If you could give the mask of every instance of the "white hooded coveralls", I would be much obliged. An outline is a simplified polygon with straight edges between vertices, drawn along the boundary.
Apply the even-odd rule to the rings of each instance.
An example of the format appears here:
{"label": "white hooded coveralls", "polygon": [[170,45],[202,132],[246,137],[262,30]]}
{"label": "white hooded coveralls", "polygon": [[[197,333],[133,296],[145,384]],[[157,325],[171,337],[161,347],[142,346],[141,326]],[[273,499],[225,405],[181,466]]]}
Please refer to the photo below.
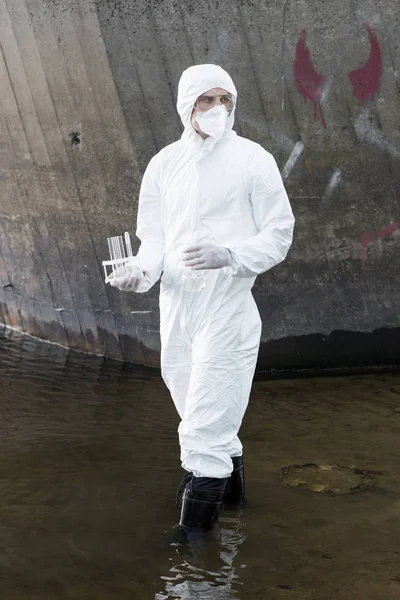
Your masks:
{"label": "white hooded coveralls", "polygon": [[[185,128],[181,139],[161,150],[150,162],[144,174],[140,193],[136,234],[142,242],[135,260],[146,276],[137,292],[146,292],[162,275],[160,289],[161,374],[170,392],[181,420],[178,430],[183,468],[197,476],[221,478],[228,477],[232,470],[231,457],[242,455],[242,445],[237,435],[247,406],[260,343],[261,321],[251,290],[257,275],[272,268],[284,259],[292,241],[294,218],[274,157],[259,145],[239,136],[233,131],[234,109],[230,113],[223,137],[218,141],[211,137],[203,140],[191,124],[192,111],[197,98],[212,88],[223,88],[233,95],[236,103],[237,92],[230,76],[217,65],[197,65],[184,71],[179,82],[177,108]],[[184,289],[182,282],[183,271],[182,252],[186,245],[201,242],[213,243],[227,247],[231,251],[232,265],[223,268],[195,272],[205,274],[205,287],[199,291],[191,292]]]}

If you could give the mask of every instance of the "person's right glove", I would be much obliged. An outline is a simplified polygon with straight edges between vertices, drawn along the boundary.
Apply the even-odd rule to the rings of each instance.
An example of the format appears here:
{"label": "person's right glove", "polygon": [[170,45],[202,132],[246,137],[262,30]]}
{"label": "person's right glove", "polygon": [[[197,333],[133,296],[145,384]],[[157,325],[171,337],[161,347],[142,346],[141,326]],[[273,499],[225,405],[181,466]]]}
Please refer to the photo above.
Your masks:
{"label": "person's right glove", "polygon": [[145,276],[141,269],[135,263],[127,263],[117,269],[105,279],[105,283],[110,283],[110,285],[117,288],[122,291],[137,291],[140,285],[144,280]]}

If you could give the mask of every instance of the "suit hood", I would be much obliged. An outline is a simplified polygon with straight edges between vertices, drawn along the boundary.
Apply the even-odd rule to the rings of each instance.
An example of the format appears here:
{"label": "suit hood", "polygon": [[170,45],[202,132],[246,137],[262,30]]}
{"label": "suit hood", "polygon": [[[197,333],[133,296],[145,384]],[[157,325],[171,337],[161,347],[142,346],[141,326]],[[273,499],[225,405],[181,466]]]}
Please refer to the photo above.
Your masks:
{"label": "suit hood", "polygon": [[211,64],[204,64],[190,67],[183,72],[179,82],[178,88],[177,109],[184,127],[183,137],[192,137],[198,135],[191,124],[191,116],[194,105],[198,97],[213,88],[222,88],[234,96],[234,106],[228,118],[226,126],[226,132],[230,131],[233,126],[237,95],[237,91],[230,75],[223,69],[219,66]]}

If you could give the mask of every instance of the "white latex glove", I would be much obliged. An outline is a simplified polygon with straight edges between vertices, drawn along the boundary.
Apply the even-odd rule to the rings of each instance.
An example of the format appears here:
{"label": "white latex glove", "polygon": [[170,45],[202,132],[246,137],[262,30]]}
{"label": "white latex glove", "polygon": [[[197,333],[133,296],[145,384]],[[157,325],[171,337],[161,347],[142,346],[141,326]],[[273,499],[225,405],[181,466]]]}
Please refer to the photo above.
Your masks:
{"label": "white latex glove", "polygon": [[211,244],[199,244],[195,245],[191,245],[186,247],[183,253],[183,261],[185,266],[194,270],[215,269],[219,269],[231,264],[231,256],[229,250],[223,246]]}
{"label": "white latex glove", "polygon": [[117,288],[122,291],[136,291],[144,279],[144,275],[142,271],[136,264],[127,264],[122,266],[117,269],[105,279],[105,283],[110,283],[110,285]]}

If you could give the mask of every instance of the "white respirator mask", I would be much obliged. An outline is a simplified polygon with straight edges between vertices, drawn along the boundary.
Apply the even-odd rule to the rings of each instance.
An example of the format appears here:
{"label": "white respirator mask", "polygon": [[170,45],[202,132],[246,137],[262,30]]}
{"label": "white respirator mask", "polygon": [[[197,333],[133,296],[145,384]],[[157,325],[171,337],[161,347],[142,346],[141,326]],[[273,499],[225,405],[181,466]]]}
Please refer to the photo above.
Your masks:
{"label": "white respirator mask", "polygon": [[219,104],[205,112],[197,111],[195,115],[196,120],[201,131],[217,140],[221,139],[225,131],[227,122],[229,115],[224,105]]}

